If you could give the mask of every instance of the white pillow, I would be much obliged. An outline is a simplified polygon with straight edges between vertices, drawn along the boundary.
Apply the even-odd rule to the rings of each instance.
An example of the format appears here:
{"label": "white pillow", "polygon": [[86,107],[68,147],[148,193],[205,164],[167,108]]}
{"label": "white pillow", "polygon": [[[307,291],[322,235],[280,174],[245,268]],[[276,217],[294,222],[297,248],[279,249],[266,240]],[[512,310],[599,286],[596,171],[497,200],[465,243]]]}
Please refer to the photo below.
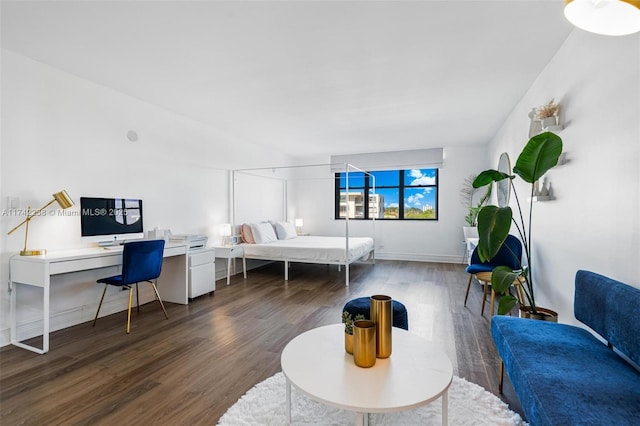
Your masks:
{"label": "white pillow", "polygon": [[275,225],[277,237],[280,240],[292,239],[297,237],[296,230],[294,224],[287,222],[276,222],[276,225]]}
{"label": "white pillow", "polygon": [[256,244],[267,243],[277,241],[277,237],[274,230],[273,226],[267,222],[261,223],[255,223],[251,224],[251,228],[252,234]]}

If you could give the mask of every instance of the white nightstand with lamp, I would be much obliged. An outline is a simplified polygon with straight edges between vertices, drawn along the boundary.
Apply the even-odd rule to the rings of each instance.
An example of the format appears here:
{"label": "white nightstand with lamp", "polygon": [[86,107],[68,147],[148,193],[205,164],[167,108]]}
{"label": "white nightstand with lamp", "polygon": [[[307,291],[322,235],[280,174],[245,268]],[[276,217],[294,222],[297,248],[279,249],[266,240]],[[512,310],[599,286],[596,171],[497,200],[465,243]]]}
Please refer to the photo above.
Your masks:
{"label": "white nightstand with lamp", "polygon": [[[230,285],[231,265],[232,259],[238,258],[242,258],[243,268],[243,275],[245,280],[247,278],[246,269],[246,261],[244,257],[244,250],[242,246],[238,245],[221,245],[219,246],[214,246],[215,252],[215,257],[227,259],[226,274],[227,272],[227,285]],[[234,274],[235,272],[235,261],[234,263]]]}

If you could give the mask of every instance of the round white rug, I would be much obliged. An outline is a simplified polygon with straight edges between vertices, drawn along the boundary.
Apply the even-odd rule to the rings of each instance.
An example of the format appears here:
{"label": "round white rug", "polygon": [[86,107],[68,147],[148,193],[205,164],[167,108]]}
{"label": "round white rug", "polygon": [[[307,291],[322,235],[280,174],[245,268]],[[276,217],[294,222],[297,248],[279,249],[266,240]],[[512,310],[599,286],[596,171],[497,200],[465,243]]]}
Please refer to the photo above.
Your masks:
{"label": "round white rug", "polygon": [[[489,426],[526,425],[518,414],[510,410],[507,404],[480,386],[455,376],[449,390],[449,425]],[[256,385],[238,400],[219,420],[219,426],[264,425],[286,425],[285,403],[286,391],[286,380],[284,374],[280,372]],[[356,417],[355,413],[331,407],[310,399],[298,392],[292,386],[292,409],[291,420],[293,425],[353,425]],[[396,413],[370,414],[369,425],[441,425],[441,400],[439,399],[432,403],[416,409]]]}

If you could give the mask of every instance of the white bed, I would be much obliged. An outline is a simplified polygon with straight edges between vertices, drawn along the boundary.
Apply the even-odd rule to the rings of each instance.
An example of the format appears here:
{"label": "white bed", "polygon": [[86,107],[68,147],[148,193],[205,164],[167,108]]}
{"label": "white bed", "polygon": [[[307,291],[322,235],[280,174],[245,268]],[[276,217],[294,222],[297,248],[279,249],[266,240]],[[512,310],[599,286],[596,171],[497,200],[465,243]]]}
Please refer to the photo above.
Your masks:
{"label": "white bed", "polygon": [[345,265],[346,285],[349,285],[349,265],[357,261],[365,261],[369,263],[374,263],[374,239],[367,237],[348,237],[348,256],[346,256],[347,239],[343,237],[311,236],[299,236],[295,238],[258,244],[242,244],[245,258],[252,259],[279,261],[285,262],[285,280],[288,280],[289,262],[311,263]]}

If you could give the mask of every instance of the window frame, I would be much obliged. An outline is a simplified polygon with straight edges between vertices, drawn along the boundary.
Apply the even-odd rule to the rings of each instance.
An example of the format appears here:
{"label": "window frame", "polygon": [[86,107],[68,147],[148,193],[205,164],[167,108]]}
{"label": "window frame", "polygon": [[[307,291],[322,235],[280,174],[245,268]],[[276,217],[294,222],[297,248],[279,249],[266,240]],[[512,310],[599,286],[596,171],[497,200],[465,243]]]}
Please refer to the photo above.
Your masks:
{"label": "window frame", "polygon": [[[348,186],[349,194],[360,190],[364,199],[364,217],[353,217],[348,220],[363,220],[410,221],[439,221],[439,167],[424,167],[422,168],[397,169],[387,170],[370,170],[364,171],[348,172],[354,174],[358,173],[365,175],[364,182],[364,187],[358,186],[359,187]],[[435,218],[405,218],[405,190],[412,188],[435,188],[436,192],[434,210],[435,214]],[[398,218],[374,218],[370,217],[370,204],[369,199],[371,195],[370,191],[375,187],[376,194],[379,189],[398,189]],[[405,174],[412,170],[433,170],[435,173],[435,184],[431,185],[405,185]],[[342,191],[347,189],[341,187],[341,176],[346,175],[347,172],[336,172],[334,175],[334,220],[346,220],[346,217],[340,217]],[[371,185],[371,176],[375,181],[375,174],[380,172],[396,172],[399,174],[398,179],[398,186],[392,185],[379,186],[375,184]]]}

